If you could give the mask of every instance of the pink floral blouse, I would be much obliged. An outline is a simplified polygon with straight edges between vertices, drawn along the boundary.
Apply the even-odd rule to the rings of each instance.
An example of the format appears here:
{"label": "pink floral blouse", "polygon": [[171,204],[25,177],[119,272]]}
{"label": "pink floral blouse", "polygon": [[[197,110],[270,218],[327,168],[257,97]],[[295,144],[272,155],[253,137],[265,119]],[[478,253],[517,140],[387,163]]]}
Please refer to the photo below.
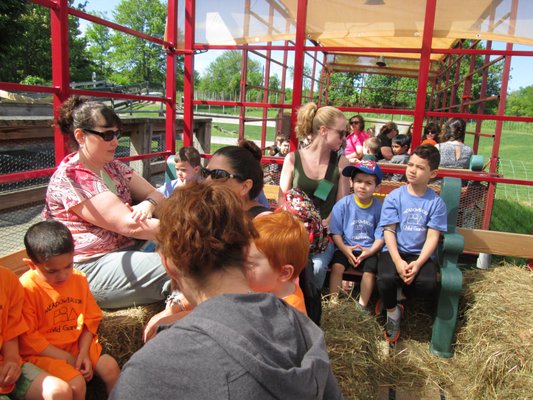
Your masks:
{"label": "pink floral blouse", "polygon": [[[70,211],[71,208],[99,194],[110,190],[101,177],[82,165],[76,152],[65,157],[52,176],[47,190],[43,215],[46,219],[53,219],[64,223],[72,233],[75,244],[74,262],[82,262],[133,245],[134,241],[129,238],[89,223]],[[129,186],[133,173],[131,168],[118,160],[114,160],[103,167],[115,184],[117,195],[124,203],[133,204]]]}

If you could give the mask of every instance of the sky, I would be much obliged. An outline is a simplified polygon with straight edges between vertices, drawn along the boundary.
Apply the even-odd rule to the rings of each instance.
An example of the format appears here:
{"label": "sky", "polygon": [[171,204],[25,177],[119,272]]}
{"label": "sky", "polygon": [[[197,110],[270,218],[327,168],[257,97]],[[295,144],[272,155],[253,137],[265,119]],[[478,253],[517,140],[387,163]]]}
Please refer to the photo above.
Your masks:
{"label": "sky", "polygon": [[[531,72],[532,64],[531,57],[518,57],[514,56],[511,62],[511,75],[508,86],[508,91],[515,91],[522,87],[533,85],[533,75]],[[120,2],[120,0],[89,0],[86,9],[89,11],[98,11],[107,12],[108,18],[111,18],[112,12]],[[219,51],[210,51],[195,57],[195,70],[202,74],[213,60],[222,53]],[[271,75],[277,74],[281,79],[281,68],[272,63]],[[531,47],[520,45],[515,45],[513,50],[533,50]],[[289,72],[287,75],[287,87],[292,86],[292,79]],[[504,49],[506,45],[499,43],[494,45],[494,49]],[[80,19],[80,26],[83,31],[88,23]]]}

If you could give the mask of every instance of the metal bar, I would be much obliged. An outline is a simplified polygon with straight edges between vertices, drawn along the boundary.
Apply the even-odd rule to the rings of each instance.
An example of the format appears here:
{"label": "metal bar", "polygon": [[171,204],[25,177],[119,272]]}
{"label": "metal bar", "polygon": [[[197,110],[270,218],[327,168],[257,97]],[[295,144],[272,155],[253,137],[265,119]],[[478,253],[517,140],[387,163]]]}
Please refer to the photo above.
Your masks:
{"label": "metal bar", "polygon": [[[54,121],[57,121],[59,114],[58,110],[61,105],[70,95],[69,60],[68,13],[68,0],[57,0],[57,8],[50,9],[50,19],[52,67],[52,85],[60,91],[53,93],[53,105]],[[68,152],[66,140],[60,129],[58,124],[54,123],[54,133],[55,165],[59,165]]]}
{"label": "metal bar", "polygon": [[298,0],[296,20],[296,39],[294,55],[293,95],[292,100],[290,140],[290,150],[293,151],[298,148],[298,139],[294,131],[294,127],[296,126],[298,109],[300,108],[302,100],[303,72],[304,66],[304,56],[306,36],[305,30],[307,18],[307,0]]}
{"label": "metal bar", "polygon": [[147,41],[159,44],[165,47],[171,47],[172,43],[161,39],[132,29],[113,22],[111,22],[93,15],[84,12],[77,9],[71,8],[69,6],[68,10],[69,14],[83,19],[92,22],[123,32],[133,36],[147,40]]}
{"label": "metal bar", "polygon": [[[33,179],[52,175],[56,171],[56,167],[50,168],[28,171],[19,172],[8,174],[0,174],[0,184],[20,181],[29,179]],[[173,153],[166,151],[161,152],[151,153],[146,154],[131,156],[116,158],[122,161],[127,162],[146,159],[151,158],[164,157],[168,156]]]}
{"label": "metal bar", "polygon": [[[168,8],[167,27],[165,39],[171,44],[167,49],[166,60],[166,75],[165,94],[166,98],[165,105],[165,150],[173,154],[176,152],[175,140],[176,118],[176,57],[175,50],[178,44],[177,33],[177,28],[178,0],[169,0],[167,8]],[[185,134],[184,139],[185,142]]]}
{"label": "metal bar", "polygon": [[436,4],[436,0],[427,0],[426,4],[424,26],[422,42],[420,68],[415,109],[413,128],[413,132],[417,132],[419,135],[413,135],[411,147],[415,148],[421,143],[421,137],[422,127],[424,120],[425,103],[426,99],[428,77],[429,73],[431,52],[431,45],[433,37],[433,31],[435,19]]}
{"label": "metal bar", "polygon": [[[506,101],[507,97],[508,82],[510,74],[511,64],[511,55],[505,58],[502,74],[502,82],[500,90],[500,101],[497,112],[498,116],[505,114]],[[494,174],[497,170],[499,157],[499,152],[503,125],[503,121],[497,121],[495,127],[495,135],[494,142],[489,163],[489,171]],[[490,225],[490,222],[496,189],[496,183],[489,183],[481,229],[488,229]],[[514,35],[518,4],[518,0],[513,0],[511,7],[511,13],[509,27],[509,34]],[[507,43],[506,50],[513,50],[513,43]]]}
{"label": "metal bar", "polygon": [[[184,56],[184,88],[183,111],[183,146],[192,146],[193,142],[193,110],[194,88],[194,54],[192,53]],[[185,41],[184,45],[186,49],[191,50],[193,49],[195,38],[195,0],[186,0],[185,5]]]}
{"label": "metal bar", "polygon": [[[239,108],[239,129],[238,136],[239,140],[244,139],[244,133],[245,125],[244,121],[246,117],[246,108],[243,104],[246,102],[247,86],[247,77],[248,55],[248,51],[246,44],[242,51],[241,60],[241,71],[240,92],[240,96],[241,104]],[[245,8],[243,25],[244,29],[243,35],[246,37],[249,33],[250,17],[250,9],[251,7],[250,0],[245,0],[244,4],[244,8]]]}
{"label": "metal bar", "polygon": [[59,87],[54,87],[34,85],[29,85],[21,84],[6,82],[0,82],[0,88],[6,90],[29,92],[43,92],[55,94],[59,93]]}
{"label": "metal bar", "polygon": [[166,98],[151,96],[137,95],[131,94],[111,92],[100,91],[96,91],[84,89],[70,89],[70,93],[74,94],[88,96],[93,97],[116,98],[135,100],[142,101],[147,101],[164,102]]}

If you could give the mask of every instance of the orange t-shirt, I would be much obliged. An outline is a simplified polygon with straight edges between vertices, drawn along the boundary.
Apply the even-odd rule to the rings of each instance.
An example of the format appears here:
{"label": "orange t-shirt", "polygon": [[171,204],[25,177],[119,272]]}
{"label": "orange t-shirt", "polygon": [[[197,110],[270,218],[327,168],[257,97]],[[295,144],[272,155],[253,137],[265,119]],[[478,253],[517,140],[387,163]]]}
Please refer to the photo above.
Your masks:
{"label": "orange t-shirt", "polygon": [[91,360],[95,356],[94,351],[98,353],[97,358],[102,351],[97,336],[97,330],[103,315],[90,290],[86,277],[82,272],[74,270],[70,278],[60,286],[53,286],[46,282],[34,271],[30,270],[23,275],[20,280],[24,289],[24,304],[23,315],[29,328],[28,332],[20,336],[20,352],[23,357],[38,355],[43,352],[49,344],[75,355],[79,353],[78,341],[84,327],[94,335],[91,347]]}
{"label": "orange t-shirt", "polygon": [[[23,317],[22,312],[24,296],[24,291],[16,275],[10,270],[0,266],[0,350],[2,349],[4,343],[17,337],[29,329]],[[3,361],[3,356],[1,350],[0,353],[0,361]]]}
{"label": "orange t-shirt", "polygon": [[307,315],[305,304],[304,296],[302,291],[299,285],[295,283],[295,291],[291,294],[285,297],[283,297],[283,299],[286,303],[300,311],[306,315]]}

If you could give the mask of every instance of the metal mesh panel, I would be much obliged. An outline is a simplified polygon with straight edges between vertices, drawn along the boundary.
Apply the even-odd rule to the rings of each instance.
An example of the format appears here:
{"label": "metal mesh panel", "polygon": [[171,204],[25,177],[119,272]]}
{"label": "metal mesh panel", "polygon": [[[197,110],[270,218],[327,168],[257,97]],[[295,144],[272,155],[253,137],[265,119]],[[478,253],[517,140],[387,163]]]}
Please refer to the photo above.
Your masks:
{"label": "metal mesh panel", "polygon": [[[0,147],[0,174],[9,174],[18,172],[22,172],[54,167],[55,162],[54,147],[50,139],[34,139],[30,140],[15,140],[3,142]],[[17,190],[30,188],[48,184],[49,177],[39,177],[41,178],[28,179],[16,182],[0,184],[0,193],[4,194],[12,192]]]}
{"label": "metal mesh panel", "polygon": [[25,233],[30,226],[42,220],[41,213],[43,206],[42,202],[12,208],[0,211],[0,256],[4,256],[13,252],[20,250],[23,246],[23,238]]}

